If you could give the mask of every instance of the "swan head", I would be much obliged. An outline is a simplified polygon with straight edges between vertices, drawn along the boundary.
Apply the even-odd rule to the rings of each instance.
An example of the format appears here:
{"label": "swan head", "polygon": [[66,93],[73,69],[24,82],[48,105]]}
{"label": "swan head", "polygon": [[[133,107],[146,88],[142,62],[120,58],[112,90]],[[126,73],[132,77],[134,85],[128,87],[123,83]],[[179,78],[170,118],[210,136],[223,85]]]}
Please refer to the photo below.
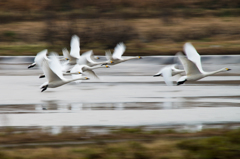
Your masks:
{"label": "swan head", "polygon": [[187,76],[184,76],[180,77],[181,78],[177,81],[177,85],[180,85],[186,82],[187,80]]}
{"label": "swan head", "polygon": [[225,69],[226,71],[230,71],[232,69],[226,68]]}

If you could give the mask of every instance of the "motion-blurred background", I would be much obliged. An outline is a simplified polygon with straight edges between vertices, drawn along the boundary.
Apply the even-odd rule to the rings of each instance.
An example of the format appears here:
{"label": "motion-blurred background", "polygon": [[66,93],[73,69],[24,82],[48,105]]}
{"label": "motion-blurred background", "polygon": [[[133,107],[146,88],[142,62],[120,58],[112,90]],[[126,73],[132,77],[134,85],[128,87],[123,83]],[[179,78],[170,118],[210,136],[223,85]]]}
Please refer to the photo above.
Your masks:
{"label": "motion-blurred background", "polygon": [[69,47],[70,38],[73,34],[77,34],[81,39],[81,49],[84,51],[91,49],[98,55],[104,55],[106,50],[114,48],[118,42],[124,42],[128,46],[125,55],[173,55],[178,51],[182,51],[182,45],[187,41],[191,41],[201,54],[238,54],[240,49],[240,23],[239,19],[240,11],[240,1],[218,0],[138,0],[58,0],[0,0],[0,55],[34,55],[41,50],[47,48],[56,51],[60,53],[63,47]]}
{"label": "motion-blurred background", "polygon": [[[240,93],[239,88],[240,82],[240,0],[0,0],[0,146],[0,159],[111,159],[239,159],[240,153]],[[85,51],[92,50],[103,61],[106,49],[112,51],[119,42],[123,42],[127,47],[124,56],[141,55],[143,59],[132,60],[113,66],[109,69],[100,69],[96,71],[101,80],[92,79],[77,85],[73,83],[41,93],[39,87],[46,79],[37,78],[43,72],[36,67],[31,69],[26,68],[32,63],[36,54],[44,49],[62,54],[62,48],[70,46],[70,38],[75,34],[80,37],[81,54]],[[185,42],[192,42],[194,46],[202,57],[202,62],[205,70],[210,71],[225,67],[233,69],[229,72],[221,73],[198,81],[179,86],[166,86],[162,77],[152,77],[159,69],[176,61],[173,56],[182,49]]]}

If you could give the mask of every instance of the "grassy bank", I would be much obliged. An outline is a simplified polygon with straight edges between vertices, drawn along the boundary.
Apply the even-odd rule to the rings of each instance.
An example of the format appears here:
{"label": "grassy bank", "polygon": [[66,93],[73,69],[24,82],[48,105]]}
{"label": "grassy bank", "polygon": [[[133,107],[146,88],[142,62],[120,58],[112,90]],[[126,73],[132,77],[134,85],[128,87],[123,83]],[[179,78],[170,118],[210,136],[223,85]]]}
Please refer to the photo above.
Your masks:
{"label": "grassy bank", "polygon": [[[214,129],[204,130],[200,132],[192,133],[183,132],[179,133],[172,130],[158,131],[145,131],[140,128],[121,128],[113,131],[107,135],[91,135],[87,137],[85,133],[65,133],[57,135],[51,135],[56,137],[59,142],[64,135],[72,139],[71,141],[75,141],[81,139],[81,138],[88,141],[96,141],[95,144],[89,144],[69,146],[64,145],[52,146],[17,147],[9,149],[10,148],[0,148],[0,157],[3,159],[12,159],[19,158],[23,159],[32,158],[42,158],[46,159],[55,158],[67,158],[71,159],[80,158],[86,159],[87,158],[117,158],[121,159],[125,158],[128,159],[133,158],[137,159],[141,158],[146,159],[170,159],[174,158],[183,159],[216,159],[214,158],[226,159],[230,158],[235,159],[239,158],[240,152],[240,129],[233,130],[223,129]],[[30,133],[29,136],[37,138],[45,142],[54,142],[48,136],[42,136],[39,132],[38,134]],[[126,141],[119,143],[108,143],[103,141],[106,139],[110,140],[129,139],[146,139],[143,141]],[[8,132],[7,134],[1,134],[1,144],[3,144],[3,135],[13,141],[17,141],[16,137]],[[31,140],[25,138],[25,142],[31,142]],[[17,134],[24,138],[25,134]],[[78,139],[71,136],[77,137],[78,134]],[[7,143],[12,143],[4,141]]]}
{"label": "grassy bank", "polygon": [[211,18],[192,18],[188,19],[178,18],[174,18],[171,23],[166,24],[159,19],[114,19],[85,19],[72,21],[70,20],[58,21],[54,20],[50,22],[43,21],[33,22],[17,22],[0,25],[0,56],[31,55],[36,55],[36,53],[46,48],[50,51],[55,51],[62,55],[61,49],[66,46],[69,50],[71,35],[76,34],[80,37],[81,45],[81,53],[88,50],[93,50],[96,55],[104,55],[106,50],[113,50],[117,43],[123,42],[127,45],[127,49],[124,55],[173,55],[177,52],[182,50],[183,44],[188,41],[191,41],[201,55],[218,54],[239,54],[240,50],[240,23],[237,18],[219,18],[213,17]]}
{"label": "grassy bank", "polygon": [[22,55],[36,55],[36,53],[46,48],[50,51],[55,51],[62,55],[61,50],[64,46],[68,48],[72,34],[77,34],[81,39],[81,51],[93,50],[97,55],[104,55],[106,50],[113,50],[117,43],[124,42],[127,46],[127,52],[123,55],[173,55],[177,52],[182,50],[183,44],[188,41],[193,42],[200,54],[239,54],[240,50],[240,24],[239,20],[240,12],[240,3],[236,1],[220,0],[222,1],[204,0],[187,1],[181,0],[177,1],[157,0],[151,0],[147,1],[141,0],[104,0],[100,1],[94,0],[71,1],[61,0],[58,1],[54,0],[9,0],[0,2],[0,56],[9,55],[9,56]]}

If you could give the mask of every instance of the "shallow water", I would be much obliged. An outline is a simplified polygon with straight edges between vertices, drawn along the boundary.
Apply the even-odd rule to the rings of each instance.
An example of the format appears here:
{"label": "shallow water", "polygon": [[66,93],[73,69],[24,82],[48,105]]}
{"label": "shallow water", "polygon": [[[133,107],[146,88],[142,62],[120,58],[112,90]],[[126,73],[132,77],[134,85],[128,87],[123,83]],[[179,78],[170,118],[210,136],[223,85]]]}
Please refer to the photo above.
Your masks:
{"label": "shallow water", "polygon": [[[41,93],[39,87],[46,80],[37,78],[41,71],[36,68],[31,70],[27,70],[28,63],[22,63],[11,65],[11,63],[0,63],[0,76],[1,80],[0,85],[1,90],[0,99],[0,126],[49,126],[54,128],[65,126],[155,126],[159,127],[180,126],[197,126],[197,128],[208,125],[212,125],[240,123],[240,65],[237,63],[227,63],[234,70],[229,72],[217,74],[217,76],[208,77],[196,82],[187,83],[180,86],[166,86],[161,77],[152,77],[163,65],[159,65],[155,60],[151,65],[148,58],[141,63],[140,61],[122,63],[107,69],[100,69],[95,71],[102,80],[91,79],[78,84],[69,84],[53,89],[49,88],[45,92]],[[204,70],[212,70],[222,68],[226,63],[220,64],[210,64],[209,59],[205,59]]]}

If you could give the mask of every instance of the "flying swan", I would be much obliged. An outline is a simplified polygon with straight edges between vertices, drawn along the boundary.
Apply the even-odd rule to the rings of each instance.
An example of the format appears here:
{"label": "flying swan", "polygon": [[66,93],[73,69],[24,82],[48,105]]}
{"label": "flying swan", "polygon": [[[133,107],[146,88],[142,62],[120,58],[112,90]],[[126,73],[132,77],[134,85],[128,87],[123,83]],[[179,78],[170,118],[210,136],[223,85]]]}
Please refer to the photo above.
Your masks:
{"label": "flying swan", "polygon": [[186,76],[182,76],[177,82],[177,86],[178,85],[185,83],[187,81],[196,81],[203,78],[207,76],[213,75],[219,72],[231,71],[230,70],[232,69],[227,68],[223,68],[215,71],[209,72],[207,72],[203,71],[201,61],[201,57],[191,43],[185,43],[183,49],[187,57],[184,56],[181,52],[177,53],[178,56],[183,66],[186,73]]}
{"label": "flying swan", "polygon": [[45,77],[46,75],[47,81],[48,82],[43,83],[39,88],[43,90],[41,92],[45,91],[48,87],[51,88],[53,88],[58,87],[73,81],[80,80],[87,80],[90,78],[84,77],[73,79],[67,79],[63,77],[63,74],[61,69],[61,65],[57,55],[55,54],[51,54],[53,55],[49,57],[50,59],[50,61],[45,58],[43,59],[42,63],[42,67]]}

